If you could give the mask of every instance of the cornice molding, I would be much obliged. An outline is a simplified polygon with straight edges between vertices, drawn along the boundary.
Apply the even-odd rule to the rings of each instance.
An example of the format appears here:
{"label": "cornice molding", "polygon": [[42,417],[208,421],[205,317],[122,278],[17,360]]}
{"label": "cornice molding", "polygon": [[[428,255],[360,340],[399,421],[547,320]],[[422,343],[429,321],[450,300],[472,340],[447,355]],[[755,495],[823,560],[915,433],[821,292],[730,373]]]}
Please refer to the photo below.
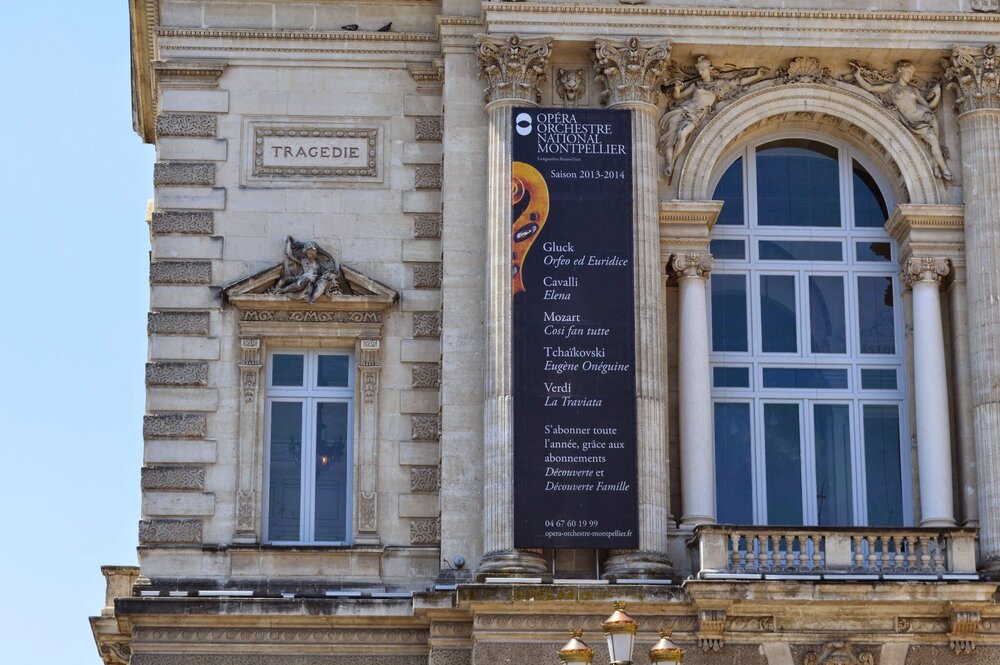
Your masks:
{"label": "cornice molding", "polygon": [[304,31],[246,30],[157,28],[156,37],[165,38],[243,39],[260,40],[336,41],[397,42],[436,42],[437,38],[434,34],[428,33],[351,31],[338,31],[326,32]]}
{"label": "cornice molding", "polygon": [[155,117],[157,112],[154,91],[155,84],[152,66],[155,58],[153,32],[159,24],[159,0],[129,0],[129,9],[131,33],[131,72],[133,129],[145,143],[155,143]]}

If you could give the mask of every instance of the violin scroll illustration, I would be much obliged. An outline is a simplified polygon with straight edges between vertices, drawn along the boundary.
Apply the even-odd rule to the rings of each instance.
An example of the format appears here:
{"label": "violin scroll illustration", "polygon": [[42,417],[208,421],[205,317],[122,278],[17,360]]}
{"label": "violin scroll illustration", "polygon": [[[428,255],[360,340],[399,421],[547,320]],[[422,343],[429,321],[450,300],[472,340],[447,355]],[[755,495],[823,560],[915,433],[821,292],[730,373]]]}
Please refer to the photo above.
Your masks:
{"label": "violin scroll illustration", "polygon": [[511,194],[516,216],[512,226],[512,296],[526,291],[523,279],[523,269],[526,255],[545,223],[549,212],[549,190],[544,178],[539,171],[527,163],[515,161],[512,165]]}

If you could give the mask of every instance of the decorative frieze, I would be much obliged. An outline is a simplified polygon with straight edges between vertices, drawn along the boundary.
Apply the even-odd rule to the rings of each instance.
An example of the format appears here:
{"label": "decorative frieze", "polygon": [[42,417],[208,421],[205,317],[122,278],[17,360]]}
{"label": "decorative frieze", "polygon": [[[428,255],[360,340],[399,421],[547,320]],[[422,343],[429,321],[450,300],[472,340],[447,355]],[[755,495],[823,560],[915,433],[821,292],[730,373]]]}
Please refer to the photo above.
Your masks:
{"label": "decorative frieze", "polygon": [[[133,655],[129,665],[272,665],[277,661],[273,654],[243,654],[235,655],[227,653],[222,654],[208,653],[143,653]],[[319,654],[303,655],[281,654],[280,659],[281,665],[427,665],[427,655],[363,655]],[[377,631],[369,631],[369,634],[377,634]]]}
{"label": "decorative frieze", "polygon": [[150,265],[150,283],[155,284],[211,284],[211,261],[152,261]]}
{"label": "decorative frieze", "polygon": [[437,638],[471,638],[473,633],[473,623],[464,621],[433,621],[430,627],[430,636]]}
{"label": "decorative frieze", "polygon": [[961,113],[981,109],[1000,109],[1000,55],[995,44],[988,44],[982,48],[966,47],[955,47],[950,58],[940,61],[945,71],[945,77],[956,94],[956,107]]}
{"label": "decorative frieze", "polygon": [[544,79],[551,51],[552,38],[547,36],[529,39],[523,39],[516,35],[511,35],[507,38],[485,35],[479,35],[478,60],[480,68],[479,78],[487,80],[488,86],[484,92],[485,101],[489,103],[506,100],[516,103],[520,102],[535,103],[540,102],[539,81]]}
{"label": "decorative frieze", "polygon": [[411,366],[412,370],[412,387],[417,389],[424,388],[436,389],[440,387],[441,367],[439,363],[416,363]]}
{"label": "decorative frieze", "polygon": [[[539,631],[564,633],[576,628],[581,628],[587,632],[600,631],[602,622],[606,619],[606,615],[522,614],[476,614],[474,622],[477,630],[494,632],[505,631],[525,632],[532,631]],[[643,630],[653,632],[664,630],[688,633],[694,632],[697,628],[697,619],[691,615],[669,616],[644,616],[641,620]],[[672,594],[662,589],[657,591],[657,597],[668,597]]]}
{"label": "decorative frieze", "polygon": [[184,137],[214,137],[217,132],[217,116],[212,114],[188,113],[159,114],[156,119],[156,133],[158,137],[167,137],[171,136]]}
{"label": "decorative frieze", "polygon": [[208,362],[151,362],[146,364],[145,373],[145,381],[147,386],[206,386],[208,382]]}
{"label": "decorative frieze", "polygon": [[434,545],[440,543],[440,518],[414,519],[410,520],[410,543],[417,545]]}
{"label": "decorative frieze", "polygon": [[971,9],[975,12],[995,13],[1000,11],[1000,0],[971,0]]}
{"label": "decorative frieze", "polygon": [[410,486],[411,492],[418,493],[431,493],[438,492],[440,488],[440,471],[438,466],[414,466],[410,468]]}
{"label": "decorative frieze", "polygon": [[201,520],[152,519],[139,521],[139,539],[140,545],[160,544],[201,544],[202,538],[202,524]]}
{"label": "decorative frieze", "polygon": [[208,312],[164,311],[166,312],[149,312],[147,319],[147,333],[151,335],[185,335],[208,336],[210,326],[210,316]]}
{"label": "decorative frieze", "polygon": [[375,311],[309,311],[287,310],[262,310],[249,309],[241,311],[241,320],[249,322],[279,322],[302,323],[336,323],[377,324],[382,322],[381,312]]}
{"label": "decorative frieze", "polygon": [[434,213],[414,216],[414,238],[420,238],[435,239],[441,237],[441,228],[442,222],[440,213]]}
{"label": "decorative frieze", "polygon": [[205,483],[205,469],[201,466],[149,466],[141,468],[141,488],[145,490],[203,490]]}
{"label": "decorative frieze", "polygon": [[154,164],[154,185],[159,186],[169,185],[208,186],[214,185],[216,176],[216,164],[209,162],[159,162]]}
{"label": "decorative frieze", "polygon": [[896,617],[894,630],[898,633],[912,633],[916,634],[929,633],[935,633],[939,634],[949,632],[950,628],[949,619],[938,617],[902,617]]}
{"label": "decorative frieze", "polygon": [[678,277],[693,277],[706,278],[712,269],[713,263],[713,258],[711,254],[707,253],[686,253],[684,254],[673,254],[671,261],[671,267],[674,273]]}
{"label": "decorative frieze", "polygon": [[170,210],[153,212],[151,222],[151,229],[154,234],[211,234],[214,230],[213,211],[191,211]]}
{"label": "decorative frieze", "polygon": [[414,187],[418,190],[436,190],[441,188],[442,180],[442,169],[441,165],[433,164],[426,164],[415,166],[415,182]]}
{"label": "decorative frieze", "polygon": [[902,277],[905,283],[910,286],[919,281],[935,281],[940,283],[951,271],[951,263],[949,259],[938,257],[912,257],[905,262],[902,272]]}
{"label": "decorative frieze", "polygon": [[133,633],[136,641],[145,644],[167,643],[174,644],[250,644],[264,642],[270,643],[314,645],[356,644],[364,645],[375,643],[382,645],[404,644],[409,645],[424,645],[428,638],[428,631],[385,628],[280,628],[270,627],[265,629],[251,628],[199,629],[164,627],[142,627],[136,626]]}
{"label": "decorative frieze", "polygon": [[237,493],[237,526],[240,531],[252,531],[255,526],[254,520],[255,510],[255,492],[248,490],[239,490]]}
{"label": "decorative frieze", "polygon": [[440,337],[441,331],[441,314],[438,312],[418,312],[413,314],[413,337],[418,338],[435,338]]}
{"label": "decorative frieze", "polygon": [[440,263],[417,263],[412,265],[413,277],[413,283],[415,288],[440,288],[442,279],[442,271]]}
{"label": "decorative frieze", "polygon": [[440,415],[436,414],[432,415],[424,414],[411,416],[411,440],[418,441],[438,441],[440,438]]}
{"label": "decorative frieze", "polygon": [[207,418],[205,414],[193,413],[154,413],[143,417],[143,434],[145,439],[202,438],[207,436]]}
{"label": "decorative frieze", "polygon": [[818,651],[810,651],[805,654],[802,661],[803,665],[876,665],[877,661],[876,656],[867,651],[856,651],[851,643],[843,641],[828,642]]}
{"label": "decorative frieze", "polygon": [[472,649],[451,649],[433,648],[430,652],[428,661],[428,665],[472,665]]}
{"label": "decorative frieze", "polygon": [[597,80],[603,83],[605,88],[600,97],[601,103],[611,106],[624,103],[640,103],[656,105],[660,94],[660,86],[672,47],[667,42],[642,42],[635,36],[625,40],[602,38],[595,39],[593,58],[597,72]]}
{"label": "decorative frieze", "polygon": [[415,118],[415,137],[417,141],[425,141],[440,142],[443,137],[443,118],[435,116],[433,117],[419,117]]}

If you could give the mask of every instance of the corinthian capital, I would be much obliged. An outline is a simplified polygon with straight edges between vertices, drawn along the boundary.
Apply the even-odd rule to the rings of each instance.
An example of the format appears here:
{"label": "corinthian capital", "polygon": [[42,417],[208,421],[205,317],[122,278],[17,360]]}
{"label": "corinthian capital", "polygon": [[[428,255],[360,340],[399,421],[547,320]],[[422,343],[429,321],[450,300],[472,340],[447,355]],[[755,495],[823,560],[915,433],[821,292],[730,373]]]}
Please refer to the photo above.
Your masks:
{"label": "corinthian capital", "polygon": [[940,257],[912,257],[907,260],[903,267],[902,276],[907,285],[912,287],[917,282],[928,281],[941,282],[951,271],[951,263],[949,259]]}
{"label": "corinthian capital", "polygon": [[505,38],[486,35],[478,35],[478,61],[480,68],[479,78],[488,80],[488,86],[485,91],[486,103],[507,100],[513,103],[536,104],[541,96],[537,88],[538,82],[545,78],[545,71],[551,51],[552,37],[543,37],[528,39],[522,39],[515,34]]}
{"label": "corinthian capital", "polygon": [[593,55],[598,80],[604,82],[605,88],[601,95],[601,102],[610,106],[626,103],[637,103],[656,104],[660,93],[660,86],[671,50],[670,44],[666,42],[642,42],[636,37],[631,37],[626,40],[599,38],[595,40]]}
{"label": "corinthian capital", "polygon": [[960,113],[980,109],[1000,109],[1000,55],[995,44],[989,44],[982,48],[960,47],[954,48],[950,59],[942,59],[941,63],[950,87],[956,91],[956,106]]}
{"label": "corinthian capital", "polygon": [[671,269],[678,278],[693,277],[705,278],[711,270],[713,266],[713,258],[711,254],[707,253],[687,253],[683,254],[674,254],[671,258]]}

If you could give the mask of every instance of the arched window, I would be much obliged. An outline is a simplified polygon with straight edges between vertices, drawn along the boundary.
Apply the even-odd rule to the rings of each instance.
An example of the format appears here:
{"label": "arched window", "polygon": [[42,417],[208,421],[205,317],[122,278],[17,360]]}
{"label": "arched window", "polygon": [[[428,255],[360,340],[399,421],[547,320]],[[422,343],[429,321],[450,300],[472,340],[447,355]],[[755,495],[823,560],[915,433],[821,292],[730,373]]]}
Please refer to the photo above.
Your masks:
{"label": "arched window", "polygon": [[910,523],[903,344],[896,247],[883,228],[889,207],[876,179],[847,145],[798,135],[748,145],[720,176],[713,198],[726,202],[710,238],[715,264],[710,280],[711,354],[718,522],[741,524],[848,526],[889,526]]}

